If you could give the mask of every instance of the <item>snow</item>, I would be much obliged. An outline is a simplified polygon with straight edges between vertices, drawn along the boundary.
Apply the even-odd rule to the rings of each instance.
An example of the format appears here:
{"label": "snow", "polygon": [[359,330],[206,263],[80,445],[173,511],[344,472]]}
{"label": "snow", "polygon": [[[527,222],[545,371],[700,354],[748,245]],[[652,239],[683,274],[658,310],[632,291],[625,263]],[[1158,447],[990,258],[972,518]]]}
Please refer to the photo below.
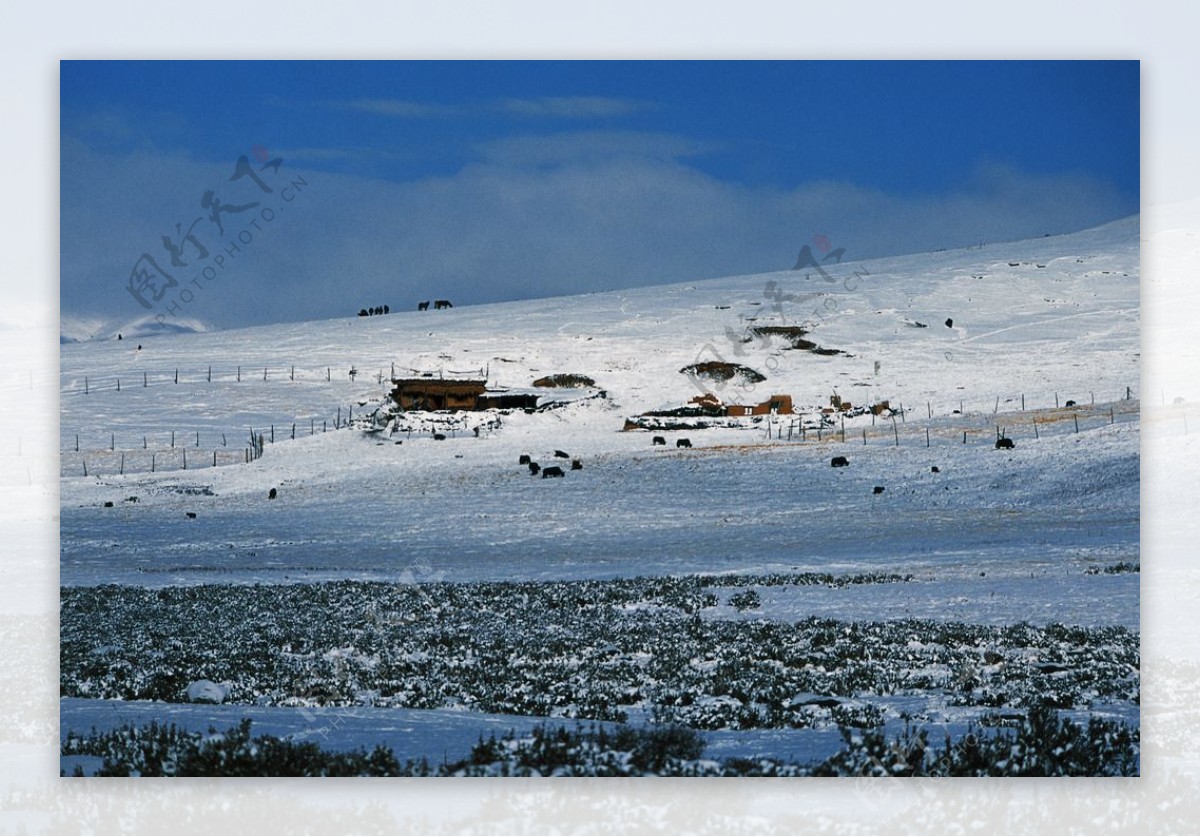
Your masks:
{"label": "snow", "polygon": [[[726,603],[732,587],[703,618],[797,620],[813,615],[848,620],[923,618],[999,625],[1020,622],[1139,627],[1139,573],[1087,574],[1140,556],[1139,225],[1135,217],[1076,234],[838,265],[833,282],[791,271],[581,296],[211,332],[195,330],[131,339],[66,343],[61,350],[61,583],[68,586],[119,583],[150,587],[208,583],[301,583],[344,578],[403,582],[601,578],[704,572],[890,572],[912,574],[912,582],[844,587],[757,587],[762,605],[742,613]],[[384,405],[393,368],[396,376],[485,374],[489,387],[531,392],[533,380],[553,373],[586,373],[605,394],[551,409],[471,414],[454,427],[449,415],[407,414],[401,432],[333,428]],[[857,406],[886,400],[904,412],[893,420],[864,414],[804,435],[784,415],[708,430],[666,431],[667,447],[652,447],[647,431],[622,431],[626,417],[682,405],[701,392],[680,368],[714,358],[741,363],[768,376],[757,388],[711,387],[728,403],[757,403],[773,393],[789,393],[812,428],[834,392]],[[750,327],[803,325],[816,345],[843,353],[821,356],[752,335]],[[155,705],[136,710],[201,718],[274,717],[266,708]],[[519,455],[550,465],[558,448],[584,463],[559,481],[531,477]],[[63,729],[71,718],[125,717],[123,707],[64,699]],[[251,428],[269,441],[260,460],[245,462]],[[462,713],[464,741],[494,720]],[[1017,443],[1013,450],[994,449],[997,427]],[[438,721],[425,741],[452,734]],[[835,454],[850,458],[847,468],[828,467]],[[595,390],[556,392],[578,398]]]}

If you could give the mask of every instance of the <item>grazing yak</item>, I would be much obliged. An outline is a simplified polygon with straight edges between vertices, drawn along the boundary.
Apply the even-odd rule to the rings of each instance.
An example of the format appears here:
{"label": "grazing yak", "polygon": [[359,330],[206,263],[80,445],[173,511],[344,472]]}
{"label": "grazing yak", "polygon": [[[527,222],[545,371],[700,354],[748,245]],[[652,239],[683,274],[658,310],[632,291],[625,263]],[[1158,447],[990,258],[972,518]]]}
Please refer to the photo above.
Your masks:
{"label": "grazing yak", "polygon": [[540,470],[540,465],[535,462],[531,462],[527,464],[531,475],[537,475]]}
{"label": "grazing yak", "polygon": [[1073,400],[1067,400],[1065,403],[1065,407],[1072,407],[1076,406],[1076,402]]}
{"label": "grazing yak", "polygon": [[843,456],[836,456],[831,459],[831,467],[844,467],[848,466],[849,462],[847,458]]}
{"label": "grazing yak", "polygon": [[886,487],[880,486],[874,486],[873,491],[874,494],[877,495],[884,493]]}
{"label": "grazing yak", "polygon": [[564,477],[564,473],[561,467],[557,466],[551,466],[542,470],[542,478]]}
{"label": "grazing yak", "polygon": [[432,438],[437,441],[443,441],[447,438],[445,434],[439,433],[435,433]]}
{"label": "grazing yak", "polygon": [[940,468],[937,466],[932,466],[931,469],[931,473],[940,473]]}
{"label": "grazing yak", "polygon": [[953,328],[953,319],[948,317],[945,321],[945,323],[946,327],[951,328]]}
{"label": "grazing yak", "polygon": [[1015,442],[1010,438],[1004,437],[1002,438],[998,438],[995,443],[995,449],[1013,449],[1015,446]]}
{"label": "grazing yak", "polygon": [[522,454],[519,458],[519,465],[527,465],[531,463],[531,459],[530,455],[526,454]]}
{"label": "grazing yak", "polygon": [[442,299],[443,300],[434,300],[434,306],[435,310],[453,307],[450,301]]}
{"label": "grazing yak", "polygon": [[583,465],[581,461],[577,459],[572,461],[571,470],[583,470]]}
{"label": "grazing yak", "polygon": [[689,439],[685,438],[681,438],[676,441],[677,448],[691,448],[692,445]]}
{"label": "grazing yak", "polygon": [[428,310],[430,303],[429,301],[423,301],[418,304],[418,311],[424,311]]}
{"label": "grazing yak", "polygon": [[554,457],[559,458],[569,459],[571,455],[561,450],[554,450]]}
{"label": "grazing yak", "polygon": [[661,436],[654,436],[652,439],[652,446],[662,445],[665,446],[666,442],[665,438]]}
{"label": "grazing yak", "polygon": [[277,498],[277,489],[274,487],[272,487],[269,492],[268,497],[269,499],[273,500]]}

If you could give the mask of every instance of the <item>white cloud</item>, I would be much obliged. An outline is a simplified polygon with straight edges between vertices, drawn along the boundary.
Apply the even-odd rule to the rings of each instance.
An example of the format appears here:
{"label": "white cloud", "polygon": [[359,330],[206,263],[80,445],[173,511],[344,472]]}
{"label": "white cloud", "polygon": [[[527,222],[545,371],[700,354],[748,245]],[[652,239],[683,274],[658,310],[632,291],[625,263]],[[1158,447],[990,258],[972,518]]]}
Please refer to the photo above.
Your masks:
{"label": "white cloud", "polygon": [[[904,197],[846,183],[818,182],[787,190],[726,182],[685,163],[703,148],[683,138],[619,133],[531,137],[489,145],[482,158],[447,176],[400,183],[310,170],[284,163],[283,176],[302,175],[309,182],[286,207],[276,195],[262,200],[278,209],[277,216],[185,313],[224,327],[246,323],[349,315],[362,306],[389,304],[396,311],[434,295],[455,299],[456,304],[590,291],[789,268],[800,246],[822,233],[857,258],[1033,236],[1087,227],[1116,217],[1120,206],[1113,189],[1080,175],[1039,175],[994,164],[983,165],[971,180],[948,194]],[[228,179],[230,167],[151,155],[106,156],[64,141],[62,297],[63,312],[124,316],[142,313],[123,286],[141,250],[154,248],[177,220],[189,220],[204,189],[226,187],[230,200],[239,199]]]}

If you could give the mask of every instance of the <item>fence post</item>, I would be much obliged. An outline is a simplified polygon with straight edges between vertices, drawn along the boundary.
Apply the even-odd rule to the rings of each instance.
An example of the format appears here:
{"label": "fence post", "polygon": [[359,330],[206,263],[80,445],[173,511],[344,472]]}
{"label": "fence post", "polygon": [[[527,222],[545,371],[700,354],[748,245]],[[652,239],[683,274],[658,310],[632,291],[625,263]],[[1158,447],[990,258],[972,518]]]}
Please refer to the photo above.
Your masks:
{"label": "fence post", "polygon": [[1024,393],[1022,393],[1021,398],[1021,407],[1022,411],[1025,411],[1025,397]]}
{"label": "fence post", "polygon": [[240,377],[240,365],[238,365],[237,368],[237,382],[240,382],[241,378]]}
{"label": "fence post", "polygon": [[207,382],[211,382],[211,365],[208,366],[207,375]]}
{"label": "fence post", "polygon": [[294,440],[295,438],[295,423],[292,424],[291,438]]}
{"label": "fence post", "polygon": [[110,432],[110,450],[115,452],[115,433]]}
{"label": "fence post", "polygon": [[85,376],[85,395],[89,394],[89,385],[88,378],[89,377]]}
{"label": "fence post", "polygon": [[227,446],[226,437],[226,435],[223,431],[222,436],[222,445],[223,447]]}
{"label": "fence post", "polygon": [[88,477],[88,471],[85,459],[81,459],[82,464],[83,468],[83,476]]}
{"label": "fence post", "polygon": [[963,443],[965,446],[967,439],[967,431],[964,430],[963,435]]}
{"label": "fence post", "polygon": [[199,431],[196,431],[196,447],[199,448],[200,446],[200,436]]}
{"label": "fence post", "polygon": [[213,468],[217,467],[217,452],[214,448],[213,455]]}
{"label": "fence post", "polygon": [[1037,424],[1036,417],[1033,421],[1033,426],[1035,433],[1035,439],[1040,439]]}
{"label": "fence post", "polygon": [[121,389],[120,381],[119,377],[117,378],[116,387],[118,393]]}
{"label": "fence post", "polygon": [[178,385],[178,369],[176,368],[174,376],[174,383]]}
{"label": "fence post", "polygon": [[898,430],[896,424],[894,416],[892,419],[893,427],[895,442],[895,446],[898,446],[899,442],[898,441]]}
{"label": "fence post", "polygon": [[146,449],[148,448],[147,438],[145,434],[143,437],[143,448]]}
{"label": "fence post", "polygon": [[143,387],[146,388],[147,386],[147,374],[144,370],[143,375]]}
{"label": "fence post", "polygon": [[1077,433],[1079,432],[1078,423],[1078,417],[1077,413],[1073,415],[1075,428],[1075,432]]}
{"label": "fence post", "polygon": [[841,439],[842,443],[845,443],[845,433],[844,414],[841,418]]}
{"label": "fence post", "polygon": [[171,432],[171,447],[174,448],[175,446],[175,432],[173,429]]}
{"label": "fence post", "polygon": [[77,433],[75,436],[75,451],[78,452],[79,450],[79,437]]}
{"label": "fence post", "polygon": [[275,425],[271,424],[270,429],[270,438],[272,445],[275,441],[274,426]]}
{"label": "fence post", "polygon": [[930,446],[930,433],[929,428],[926,428],[925,433],[926,431],[926,445],[928,449]]}
{"label": "fence post", "polygon": [[125,456],[124,451],[121,456],[120,465],[120,473],[122,476],[124,472]]}
{"label": "fence post", "polygon": [[291,368],[290,373],[290,377],[293,382],[294,380],[294,365],[292,365]]}
{"label": "fence post", "polygon": [[182,448],[183,456],[183,470],[187,470],[186,448]]}
{"label": "fence post", "polygon": [[1110,425],[1114,423],[1114,413],[1113,408],[1110,404]]}
{"label": "fence post", "polygon": [[863,428],[862,431],[862,435],[863,445],[866,446],[867,442],[867,440],[865,428]]}
{"label": "fence post", "polygon": [[1059,408],[1059,399],[1057,391],[1055,394],[1056,409]]}
{"label": "fence post", "polygon": [[152,468],[151,466],[152,473],[155,472],[156,466],[156,454],[152,452]]}

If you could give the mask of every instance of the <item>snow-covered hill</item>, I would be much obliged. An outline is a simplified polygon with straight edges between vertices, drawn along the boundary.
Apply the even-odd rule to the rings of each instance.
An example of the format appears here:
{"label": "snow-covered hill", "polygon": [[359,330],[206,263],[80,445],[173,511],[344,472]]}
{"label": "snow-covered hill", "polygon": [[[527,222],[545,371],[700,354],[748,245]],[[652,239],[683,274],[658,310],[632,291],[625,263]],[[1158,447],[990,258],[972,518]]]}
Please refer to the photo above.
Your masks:
{"label": "snow-covered hill", "polygon": [[[410,583],[600,579],[742,572],[758,602],[743,614],[724,593],[695,613],[710,623],[765,620],[791,624],[813,617],[850,621],[927,620],[992,626],[1065,624],[1136,631],[1139,621],[1139,219],[1131,218],[1072,235],[793,271],[562,298],[128,340],[65,344],[61,352],[61,584],[72,587],[115,582],[142,587],[212,584],[293,584],[355,579]],[[524,388],[556,372],[588,375],[602,394],[548,410],[391,414],[370,433],[363,419],[386,404],[390,378],[423,375],[486,378],[493,388]],[[629,431],[627,420],[644,412],[681,407],[707,388],[727,403],[755,404],[774,394],[790,394],[800,414],[749,417],[719,427]],[[847,588],[772,584],[761,579],[797,573],[900,573],[909,581]],[[680,370],[706,360],[739,363],[766,376],[756,387],[698,381]],[[517,458],[567,466],[556,450],[581,463],[561,479],[537,479]],[[949,719],[940,686],[913,699],[926,718]],[[893,411],[822,414],[834,395],[857,406],[889,402]],[[251,431],[267,443],[261,457],[248,462]],[[900,723],[899,702],[880,702],[891,724]],[[223,662],[196,677],[224,681]],[[1119,701],[1116,716],[1136,716],[1136,705]],[[279,700],[305,700],[281,683]],[[1012,449],[997,449],[997,433],[1015,441]],[[320,659],[358,652],[330,647]]]}

